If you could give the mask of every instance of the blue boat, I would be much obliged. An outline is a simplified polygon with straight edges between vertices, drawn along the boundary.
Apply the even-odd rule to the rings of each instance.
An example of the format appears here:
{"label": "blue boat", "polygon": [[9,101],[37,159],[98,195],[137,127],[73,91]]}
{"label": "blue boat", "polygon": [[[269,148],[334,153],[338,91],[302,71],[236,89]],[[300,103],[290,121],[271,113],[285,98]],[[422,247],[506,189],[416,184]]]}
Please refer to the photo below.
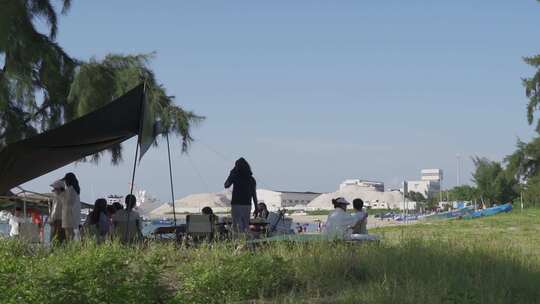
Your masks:
{"label": "blue boat", "polygon": [[485,209],[474,211],[471,215],[472,218],[476,218],[481,217],[494,215],[500,213],[506,212],[510,212],[512,209],[512,204],[509,203],[501,205]]}
{"label": "blue boat", "polygon": [[436,219],[443,219],[460,218],[470,216],[473,212],[474,214],[474,209],[471,207],[466,207],[456,210],[439,213],[426,216],[423,217],[423,219],[429,219],[427,220]]}

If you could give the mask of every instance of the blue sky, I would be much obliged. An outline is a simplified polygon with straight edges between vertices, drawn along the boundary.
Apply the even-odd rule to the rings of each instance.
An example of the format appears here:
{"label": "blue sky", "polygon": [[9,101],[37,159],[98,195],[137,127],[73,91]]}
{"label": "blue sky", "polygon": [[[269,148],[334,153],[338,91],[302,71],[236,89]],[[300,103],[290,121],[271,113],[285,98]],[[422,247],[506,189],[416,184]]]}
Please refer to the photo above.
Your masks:
{"label": "blue sky", "polygon": [[[373,0],[369,1],[204,1],[102,1],[75,1],[69,14],[61,18],[58,41],[72,55],[81,59],[100,58],[109,53],[131,54],[157,52],[152,64],[158,78],[181,106],[207,117],[206,121],[192,132],[196,140],[188,155],[181,155],[178,141],[173,145],[176,197],[198,192],[220,191],[229,169],[237,157],[244,156],[250,161],[261,187],[288,190],[334,191],[343,178],[380,179],[393,188],[403,179],[417,179],[421,168],[442,168],[445,172],[445,187],[456,185],[456,153],[461,155],[462,181],[470,183],[471,156],[478,155],[497,160],[512,152],[518,137],[527,140],[534,135],[532,128],[526,124],[524,91],[520,80],[534,71],[522,62],[522,57],[539,53],[540,4],[533,0],[523,1],[426,1]],[[72,170],[81,178],[84,199],[91,200],[103,195],[128,191],[134,144],[131,140],[126,146],[125,162],[114,168],[105,160],[99,166],[84,164],[66,167],[26,184],[27,188],[46,192],[50,181]],[[163,146],[149,152],[139,167],[136,184],[164,201],[170,200],[166,151]]]}

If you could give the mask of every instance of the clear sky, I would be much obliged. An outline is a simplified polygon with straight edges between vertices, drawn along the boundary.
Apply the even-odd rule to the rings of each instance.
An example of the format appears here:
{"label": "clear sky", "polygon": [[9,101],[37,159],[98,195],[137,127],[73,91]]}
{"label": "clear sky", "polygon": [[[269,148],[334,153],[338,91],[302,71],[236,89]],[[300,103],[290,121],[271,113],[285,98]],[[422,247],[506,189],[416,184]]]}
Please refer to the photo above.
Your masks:
{"label": "clear sky", "polygon": [[[108,53],[130,54],[156,52],[152,66],[158,78],[180,105],[207,117],[206,121],[192,132],[196,140],[188,155],[181,155],[178,139],[173,146],[173,157],[176,197],[198,192],[219,191],[236,157],[244,156],[249,160],[261,187],[279,190],[334,191],[344,178],[360,178],[384,181],[391,188],[404,179],[418,179],[421,168],[443,168],[446,188],[456,185],[456,154],[461,154],[461,181],[470,183],[473,154],[499,160],[513,151],[517,138],[529,139],[535,134],[526,122],[525,97],[520,78],[532,75],[533,70],[522,61],[523,56],[540,53],[540,4],[533,0],[514,1],[492,0],[420,1],[416,0],[322,1],[311,0],[227,1],[101,1],[75,1],[69,14],[60,19],[58,42],[72,55],[80,59],[101,58]],[[68,166],[24,185],[34,190],[47,191],[51,181],[73,170],[81,179],[83,199],[90,201],[101,195],[128,192],[135,143],[126,144],[124,163],[113,168],[106,159],[97,166],[88,164]],[[170,200],[166,148],[162,146],[147,153],[138,169],[136,185],[164,201]]]}

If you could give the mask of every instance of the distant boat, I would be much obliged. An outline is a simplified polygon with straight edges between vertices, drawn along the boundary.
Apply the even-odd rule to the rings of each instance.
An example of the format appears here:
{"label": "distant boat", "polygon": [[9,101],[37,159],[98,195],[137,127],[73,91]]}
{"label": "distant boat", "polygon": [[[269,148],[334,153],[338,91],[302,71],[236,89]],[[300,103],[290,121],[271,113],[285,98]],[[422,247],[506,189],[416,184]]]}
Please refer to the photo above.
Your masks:
{"label": "distant boat", "polygon": [[476,211],[471,207],[468,206],[460,209],[441,213],[429,215],[421,218],[426,219],[441,219],[462,218],[466,218],[468,219],[494,215],[499,213],[508,212],[512,210],[512,204],[509,203],[489,208],[477,210]]}
{"label": "distant boat", "polygon": [[476,218],[485,216],[489,216],[494,215],[499,213],[508,212],[512,210],[512,204],[508,203],[506,204],[505,204],[489,208],[475,211],[471,214],[472,218]]}
{"label": "distant boat", "polygon": [[162,219],[158,220],[153,220],[151,221],[152,225],[161,225],[165,226],[165,225],[169,226],[173,225],[173,221],[171,220],[165,219]]}

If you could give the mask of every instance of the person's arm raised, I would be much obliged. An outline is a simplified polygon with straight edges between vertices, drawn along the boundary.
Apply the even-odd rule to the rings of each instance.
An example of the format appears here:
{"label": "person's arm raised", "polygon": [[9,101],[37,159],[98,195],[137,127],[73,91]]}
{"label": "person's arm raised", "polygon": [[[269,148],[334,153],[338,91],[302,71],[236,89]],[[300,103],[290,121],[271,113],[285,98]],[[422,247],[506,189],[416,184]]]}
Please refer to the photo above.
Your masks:
{"label": "person's arm raised", "polygon": [[257,188],[256,181],[253,177],[252,193],[252,197],[254,205],[254,216],[257,216],[258,212],[258,205]]}
{"label": "person's arm raised", "polygon": [[234,168],[230,173],[224,184],[224,188],[229,188],[233,183],[234,173],[235,175]]}

